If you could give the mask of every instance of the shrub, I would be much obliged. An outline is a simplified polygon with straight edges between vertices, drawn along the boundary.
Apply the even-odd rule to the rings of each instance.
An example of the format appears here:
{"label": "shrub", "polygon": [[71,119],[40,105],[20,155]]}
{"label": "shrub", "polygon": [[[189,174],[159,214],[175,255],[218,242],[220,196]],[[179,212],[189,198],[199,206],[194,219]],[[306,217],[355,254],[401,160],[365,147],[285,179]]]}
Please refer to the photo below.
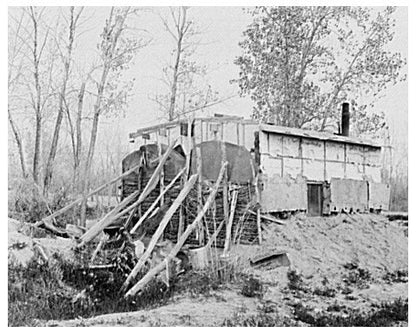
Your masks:
{"label": "shrub", "polygon": [[356,285],[358,289],[362,289],[369,288],[368,282],[372,280],[371,274],[367,269],[361,268],[357,266],[353,267],[349,266],[351,271],[347,273],[349,274],[344,274],[343,279],[344,282],[348,285]]}
{"label": "shrub", "polygon": [[304,284],[303,278],[301,274],[296,272],[296,270],[289,270],[287,274],[288,280],[289,280],[288,285],[289,289],[296,291],[307,291],[307,289]]}
{"label": "shrub", "polygon": [[262,313],[254,315],[234,315],[232,318],[224,320],[221,326],[232,327],[271,327],[282,326],[282,322],[278,316]]}
{"label": "shrub", "polygon": [[[408,322],[408,300],[398,299],[391,303],[382,303],[375,308],[377,309],[365,313],[350,309],[350,313],[346,316],[329,313],[314,313],[310,307],[306,307],[300,303],[296,304],[294,311],[295,317],[299,320],[312,326],[323,327],[380,327],[393,326],[400,322]],[[341,309],[341,307],[337,307],[336,309]],[[332,311],[336,308],[332,307]]]}
{"label": "shrub", "polygon": [[47,264],[42,264],[34,259],[25,267],[9,261],[8,300],[9,326],[35,326],[35,319],[46,320],[63,320],[75,318],[79,316],[88,317],[106,313],[132,311],[158,304],[163,304],[173,295],[173,291],[167,288],[165,284],[157,280],[153,280],[141,294],[128,299],[118,293],[126,278],[125,273],[116,264],[113,269],[99,270],[93,270],[64,261],[59,255],[54,255],[51,261]]}
{"label": "shrub", "polygon": [[313,292],[314,296],[315,295],[327,297],[331,297],[331,298],[336,296],[336,290],[328,287],[323,287],[325,288],[316,288]]}
{"label": "shrub", "polygon": [[249,278],[244,280],[243,285],[241,290],[241,294],[247,297],[256,297],[254,296],[262,297],[263,293],[263,286],[261,282],[257,279],[253,277],[249,277]]}
{"label": "shrub", "polygon": [[[25,180],[18,184],[14,191],[14,199],[9,204],[9,214],[16,219],[31,223],[34,223],[67,205],[71,200],[68,196],[66,191],[62,189],[56,191],[50,195],[48,199],[43,196],[39,187],[31,181]],[[75,219],[74,210],[70,209],[65,213],[56,218],[57,224],[60,226],[65,226],[68,221],[72,221]]]}
{"label": "shrub", "polygon": [[217,275],[212,274],[208,271],[190,271],[185,274],[178,277],[172,283],[172,289],[176,292],[180,293],[185,292],[189,293],[191,297],[194,297],[202,295],[207,296],[205,297],[211,296],[211,291],[220,289],[221,282]]}
{"label": "shrub", "polygon": [[408,282],[408,271],[406,270],[399,270],[392,272],[388,272],[383,276],[383,280],[384,280],[388,283],[403,283]]}
{"label": "shrub", "polygon": [[48,320],[57,318],[62,319],[66,319],[73,318],[74,313],[71,303],[72,295],[70,289],[61,287],[61,277],[59,268],[54,263],[49,267],[39,264],[35,259],[29,262],[27,267],[9,261],[8,268],[8,320],[9,326],[33,326],[36,319],[41,319]]}
{"label": "shrub", "polygon": [[230,318],[225,319],[221,326],[232,327],[271,327],[294,326],[287,318],[281,318],[277,313],[273,313],[267,312],[266,308],[268,307],[263,307],[255,314],[246,315],[244,311],[237,312]]}

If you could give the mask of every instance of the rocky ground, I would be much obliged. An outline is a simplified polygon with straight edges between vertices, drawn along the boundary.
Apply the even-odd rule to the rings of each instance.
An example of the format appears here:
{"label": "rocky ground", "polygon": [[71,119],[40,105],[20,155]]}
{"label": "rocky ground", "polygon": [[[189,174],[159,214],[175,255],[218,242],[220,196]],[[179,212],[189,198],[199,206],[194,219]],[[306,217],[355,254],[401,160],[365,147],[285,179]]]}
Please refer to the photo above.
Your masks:
{"label": "rocky ground", "polygon": [[[38,320],[36,324],[42,326],[219,326],[223,325],[234,326],[278,325],[293,326],[318,325],[323,322],[312,319],[323,315],[328,316],[346,317],[357,312],[371,313],[379,310],[382,303],[408,299],[407,267],[408,263],[407,240],[407,222],[389,221],[381,215],[364,214],[314,218],[298,215],[288,219],[286,225],[270,224],[264,225],[264,241],[262,245],[238,246],[233,249],[232,257],[235,262],[237,273],[257,281],[260,287],[252,294],[243,291],[244,284],[231,282],[201,295],[184,291],[173,296],[162,305],[133,312],[106,314],[90,318],[80,318],[68,320]],[[9,258],[24,263],[37,254],[37,243],[46,251],[48,257],[55,251],[70,259],[73,240],[47,237],[33,238],[29,226],[9,219]],[[257,254],[274,250],[285,251],[290,259],[290,267],[250,267],[249,260]],[[394,326],[407,326],[407,321],[397,319]]]}

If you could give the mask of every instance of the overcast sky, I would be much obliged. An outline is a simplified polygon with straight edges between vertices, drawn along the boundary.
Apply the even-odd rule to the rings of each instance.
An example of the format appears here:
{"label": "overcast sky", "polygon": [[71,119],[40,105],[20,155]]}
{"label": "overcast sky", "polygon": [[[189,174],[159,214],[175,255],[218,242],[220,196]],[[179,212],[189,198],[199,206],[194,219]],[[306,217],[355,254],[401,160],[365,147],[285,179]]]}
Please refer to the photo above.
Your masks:
{"label": "overcast sky", "polygon": [[[251,16],[238,7],[191,7],[189,14],[202,29],[204,44],[199,46],[195,59],[210,69],[207,79],[214,89],[218,91],[222,97],[238,94],[238,86],[230,84],[230,80],[238,77],[238,67],[233,63],[235,58],[242,52],[237,43],[242,40],[242,33],[252,20]],[[152,8],[152,12],[143,13],[137,20],[137,27],[145,28],[153,38],[152,43],[137,54],[133,65],[128,72],[128,76],[135,77],[136,80],[126,117],[120,120],[120,128],[128,133],[138,128],[158,123],[161,115],[156,104],[148,98],[154,93],[161,92],[163,86],[160,80],[162,74],[161,69],[171,58],[171,52],[173,48],[173,41],[162,25],[159,15],[167,15],[167,8]],[[375,106],[375,112],[384,111],[387,115],[390,126],[398,142],[407,142],[407,81],[388,89],[382,98]],[[407,59],[407,7],[399,7],[395,14],[396,21],[395,36],[389,47],[393,51],[400,51]],[[235,114],[249,117],[253,106],[249,98],[236,97],[222,104],[205,110],[206,114],[220,113]],[[92,29],[83,35],[86,40],[91,41],[99,35],[109,8],[101,7],[87,10],[94,15],[88,24]],[[82,47],[91,47],[92,43],[86,43]]]}
{"label": "overcast sky", "polygon": [[[172,61],[173,40],[163,26],[160,16],[168,16],[168,7],[146,7],[146,10],[131,22],[133,28],[146,30],[146,36],[153,38],[151,44],[139,51],[135,57],[134,63],[125,74],[126,78],[135,78],[135,82],[125,117],[103,119],[102,130],[111,127],[112,131],[116,130],[125,135],[127,141],[128,133],[140,128],[152,125],[161,121],[161,114],[156,103],[149,98],[154,94],[164,92],[164,87],[160,80],[162,76],[162,69],[168,61]],[[240,7],[191,7],[189,15],[199,27],[202,32],[201,38],[203,42],[198,48],[194,58],[202,65],[206,65],[209,71],[206,78],[209,84],[224,97],[238,94],[238,88],[236,84],[230,84],[230,80],[238,78],[239,68],[234,64],[234,60],[241,52],[238,42],[242,40],[242,33],[251,22],[253,18]],[[375,106],[375,112],[383,111],[386,113],[389,123],[398,144],[407,142],[407,81],[388,89],[382,98]],[[96,46],[99,41],[103,26],[109,12],[109,7],[86,7],[83,14],[89,18],[81,29],[83,32],[77,46],[77,62],[84,60],[86,64],[91,64],[91,58],[97,55]],[[207,109],[204,114],[222,113],[240,115],[249,118],[253,105],[249,97],[241,98],[237,96],[223,103]],[[395,14],[396,22],[394,39],[390,45],[390,50],[401,52],[407,59],[407,7],[399,7]],[[59,10],[67,11],[67,8],[54,9],[50,7],[47,11],[52,25],[55,19],[54,11]],[[408,71],[406,66],[403,71]]]}

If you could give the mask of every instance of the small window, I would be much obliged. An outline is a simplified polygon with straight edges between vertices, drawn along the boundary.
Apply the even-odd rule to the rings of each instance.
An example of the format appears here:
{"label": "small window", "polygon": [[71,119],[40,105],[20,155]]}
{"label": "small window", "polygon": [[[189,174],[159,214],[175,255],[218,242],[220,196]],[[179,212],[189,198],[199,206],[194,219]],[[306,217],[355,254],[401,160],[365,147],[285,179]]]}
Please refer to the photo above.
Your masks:
{"label": "small window", "polygon": [[167,129],[165,128],[160,128],[158,132],[159,135],[165,137],[167,137]]}
{"label": "small window", "polygon": [[218,123],[211,123],[209,126],[211,132],[215,134],[214,135],[218,133],[219,131],[219,127],[220,127]]}
{"label": "small window", "polygon": [[[180,134],[183,136],[188,136],[188,123],[181,123],[180,126]],[[195,124],[193,122],[191,129],[191,136],[195,136],[194,135]]]}

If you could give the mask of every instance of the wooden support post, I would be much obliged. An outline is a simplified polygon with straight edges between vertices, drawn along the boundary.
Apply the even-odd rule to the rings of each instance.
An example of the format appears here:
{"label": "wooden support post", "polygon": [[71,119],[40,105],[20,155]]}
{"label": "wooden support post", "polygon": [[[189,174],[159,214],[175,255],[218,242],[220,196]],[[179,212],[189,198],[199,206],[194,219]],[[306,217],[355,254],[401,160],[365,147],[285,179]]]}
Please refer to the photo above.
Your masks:
{"label": "wooden support post", "polygon": [[139,260],[129,275],[123,286],[123,290],[125,290],[131,281],[137,274],[142,268],[146,261],[150,256],[156,244],[162,235],[163,232],[173,215],[179,207],[190,191],[194,185],[197,179],[197,175],[193,175],[187,182],[178,196],[168,210],[160,223],[149,244],[145,252]]}
{"label": "wooden support post", "polygon": [[[221,169],[220,173],[214,187],[209,196],[204,206],[195,219],[187,228],[183,234],[180,239],[171,251],[164,260],[152,269],[135,285],[126,293],[125,297],[133,296],[142,289],[155,276],[159,273],[162,272],[168,262],[172,260],[180,250],[189,236],[199,224],[214,200],[221,182],[223,175],[225,171],[225,165],[223,165]],[[130,281],[128,278],[123,287],[127,287]]]}
{"label": "wooden support post", "polygon": [[114,221],[117,214],[128,205],[140,194],[136,191],[130,195],[126,198],[118,205],[112,210],[105,215],[100,221],[95,224],[84,234],[80,237],[81,243],[76,247],[81,247],[93,239],[104,229],[108,226]]}
{"label": "wooden support post", "polygon": [[175,177],[166,187],[159,195],[148,209],[143,215],[133,228],[131,229],[130,234],[133,234],[137,229],[150,214],[166,192],[171,188],[172,188],[178,179],[184,174],[186,169],[184,167]]}
{"label": "wooden support post", "polygon": [[259,243],[261,246],[262,242],[262,238],[261,221],[260,208],[258,208],[257,211],[257,221],[258,235]]}
{"label": "wooden support post", "polygon": [[[164,187],[164,168],[162,168],[160,174],[160,193],[163,193]],[[161,143],[159,139],[159,135],[157,133],[157,138],[158,154],[158,158],[160,159],[162,155],[162,147]],[[164,197],[163,194],[160,200],[161,205],[163,205],[164,201]]]}
{"label": "wooden support post", "polygon": [[262,244],[262,235],[261,226],[260,207],[260,194],[258,186],[259,176],[259,172],[256,176],[255,173],[255,171],[252,160],[251,162],[251,166],[254,182],[255,191],[256,195],[256,202],[258,207],[257,210],[256,215],[257,213],[257,224],[258,234],[259,244]]}
{"label": "wooden support post", "polygon": [[[199,213],[202,207],[202,159],[201,148],[200,144],[198,147],[195,143],[194,139],[194,144],[196,156],[196,165],[198,178],[197,189],[197,201],[198,213]],[[199,244],[203,246],[204,238],[204,229],[202,225],[199,229]]]}
{"label": "wooden support post", "polygon": [[90,265],[92,265],[99,252],[107,241],[108,241],[109,237],[109,235],[108,234],[104,234],[102,238],[94,251],[90,261]]}
{"label": "wooden support post", "polygon": [[178,229],[177,240],[179,241],[180,238],[183,232],[184,228],[185,213],[184,210],[183,205],[180,206],[179,217],[179,222]]}
{"label": "wooden support post", "polygon": [[[139,193],[139,191],[136,191],[125,199],[117,206],[111,211],[101,220],[90,228],[81,238],[81,242],[78,246],[80,247],[84,245],[88,242],[95,238],[104,228],[108,226],[118,218],[120,217],[119,212],[124,209],[127,205],[131,203]],[[163,156],[151,177],[137,200],[129,209],[122,211],[122,215],[126,213],[143,202],[145,198],[149,195],[156,186],[161,171],[176,142],[176,139],[169,147]]]}
{"label": "wooden support post", "polygon": [[237,202],[238,194],[238,190],[234,190],[232,195],[231,208],[230,214],[226,227],[226,236],[224,248],[224,252],[222,253],[226,254],[230,249],[230,244],[232,228],[234,217]]}
{"label": "wooden support post", "polygon": [[[223,178],[223,206],[224,218],[226,225],[228,225],[229,213],[228,192],[228,180],[227,169],[226,171]],[[224,130],[222,129],[222,139],[221,145],[222,151],[222,163],[224,164],[227,160],[226,149],[226,145],[224,139]],[[225,126],[222,123],[222,128]]]}
{"label": "wooden support post", "polygon": [[[35,223],[35,226],[38,227],[47,222],[53,219],[79,204],[84,200],[84,197],[78,199],[64,207],[54,213]],[[130,169],[121,175],[104,184],[87,194],[85,198],[87,198],[101,191],[107,187],[113,184],[119,180],[127,176],[137,170],[140,166],[140,164]]]}

